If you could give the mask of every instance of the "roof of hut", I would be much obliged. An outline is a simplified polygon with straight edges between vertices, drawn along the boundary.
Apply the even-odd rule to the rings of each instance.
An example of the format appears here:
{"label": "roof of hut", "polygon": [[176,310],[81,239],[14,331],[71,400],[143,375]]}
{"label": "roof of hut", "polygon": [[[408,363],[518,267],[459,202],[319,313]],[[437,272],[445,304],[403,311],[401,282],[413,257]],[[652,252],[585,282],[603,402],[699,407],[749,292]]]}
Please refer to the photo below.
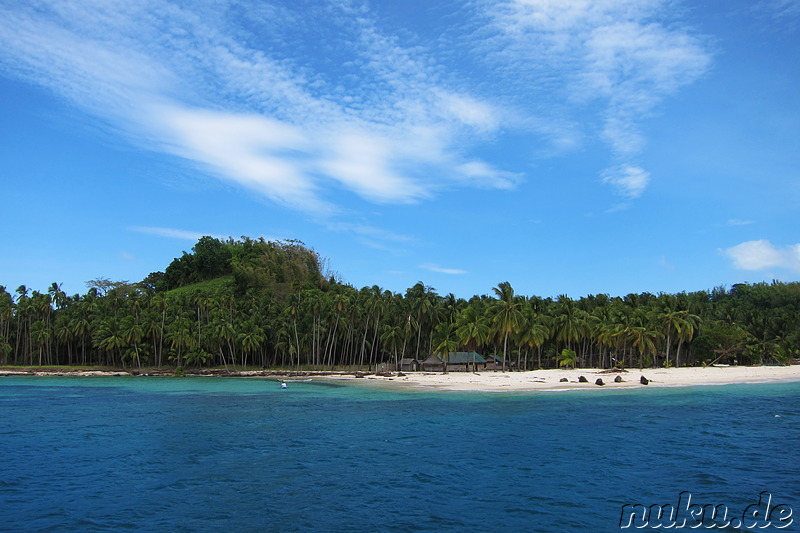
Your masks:
{"label": "roof of hut", "polygon": [[448,357],[448,364],[459,364],[478,363],[482,364],[487,362],[485,358],[479,354],[473,351],[474,352],[449,352]]}
{"label": "roof of hut", "polygon": [[442,365],[443,363],[442,359],[437,355],[436,354],[432,354],[421,364],[426,365]]}

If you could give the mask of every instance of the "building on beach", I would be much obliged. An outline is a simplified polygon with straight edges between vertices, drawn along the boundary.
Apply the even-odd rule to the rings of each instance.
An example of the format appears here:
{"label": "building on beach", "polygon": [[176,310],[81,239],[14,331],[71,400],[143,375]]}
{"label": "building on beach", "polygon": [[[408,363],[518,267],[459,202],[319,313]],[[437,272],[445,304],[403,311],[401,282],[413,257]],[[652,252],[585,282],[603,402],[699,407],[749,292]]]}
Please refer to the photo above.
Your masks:
{"label": "building on beach", "polygon": [[476,352],[449,352],[445,361],[434,353],[421,363],[422,371],[472,371],[485,370],[487,363],[486,359]]}
{"label": "building on beach", "polygon": [[417,359],[411,358],[404,358],[399,361],[398,367],[398,371],[405,372],[414,372],[420,370],[420,363]]}
{"label": "building on beach", "polygon": [[473,351],[474,352],[451,352],[448,354],[447,367],[449,371],[472,371],[485,370],[486,368],[487,360],[479,354]]}
{"label": "building on beach", "polygon": [[[496,354],[492,354],[485,357],[486,361],[486,370],[501,370],[504,368],[503,363],[505,359],[502,355]],[[508,370],[517,367],[516,363],[513,363],[507,360],[505,364],[505,369]]]}

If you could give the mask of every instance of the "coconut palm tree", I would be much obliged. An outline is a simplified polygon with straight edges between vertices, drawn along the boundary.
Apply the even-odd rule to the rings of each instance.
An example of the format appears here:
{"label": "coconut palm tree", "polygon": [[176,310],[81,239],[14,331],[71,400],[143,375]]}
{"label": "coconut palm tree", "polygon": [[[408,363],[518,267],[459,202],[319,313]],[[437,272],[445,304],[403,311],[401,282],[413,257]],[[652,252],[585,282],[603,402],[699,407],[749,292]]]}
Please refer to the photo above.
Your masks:
{"label": "coconut palm tree", "polygon": [[113,365],[117,358],[114,354],[119,354],[121,350],[126,344],[120,322],[117,318],[109,316],[102,319],[101,320],[95,332],[94,339],[94,345],[98,348],[105,351],[109,357],[105,363]]}
{"label": "coconut palm tree", "polygon": [[493,289],[496,299],[492,321],[496,332],[503,337],[503,361],[502,370],[506,371],[506,363],[508,360],[508,340],[510,335],[518,331],[522,319],[521,306],[510,283],[506,281],[501,283]]}

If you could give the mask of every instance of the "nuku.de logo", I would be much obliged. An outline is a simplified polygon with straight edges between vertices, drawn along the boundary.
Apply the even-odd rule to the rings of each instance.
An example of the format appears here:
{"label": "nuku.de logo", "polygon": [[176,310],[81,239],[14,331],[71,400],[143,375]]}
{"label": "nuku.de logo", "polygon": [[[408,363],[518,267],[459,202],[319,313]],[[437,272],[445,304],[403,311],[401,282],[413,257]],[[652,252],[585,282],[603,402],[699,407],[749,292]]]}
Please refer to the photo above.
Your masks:
{"label": "nuku.de logo", "polygon": [[792,508],[786,504],[773,504],[772,495],[766,491],[760,492],[758,503],[750,505],[740,514],[733,512],[724,504],[710,504],[702,505],[692,502],[692,495],[686,490],[678,495],[677,505],[668,504],[660,505],[626,504],[622,506],[619,525],[621,529],[634,528],[638,529],[651,528],[667,529],[692,528],[730,528],[763,529],[771,527],[782,529],[792,525]]}

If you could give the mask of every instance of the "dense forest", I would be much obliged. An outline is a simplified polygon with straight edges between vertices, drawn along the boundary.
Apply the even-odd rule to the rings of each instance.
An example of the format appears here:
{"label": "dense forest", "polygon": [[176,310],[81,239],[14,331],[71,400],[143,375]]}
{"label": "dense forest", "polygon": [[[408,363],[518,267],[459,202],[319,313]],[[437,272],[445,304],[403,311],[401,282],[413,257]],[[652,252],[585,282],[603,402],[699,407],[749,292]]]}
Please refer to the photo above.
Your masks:
{"label": "dense forest", "polygon": [[449,353],[464,350],[500,355],[509,368],[686,366],[716,363],[739,364],[785,363],[800,356],[800,283],[742,284],[707,291],[673,294],[630,294],[620,297],[599,294],[573,299],[563,295],[556,298],[517,295],[509,282],[499,283],[490,293],[466,299],[440,294],[420,281],[400,295],[376,286],[358,288],[342,283],[328,271],[324,259],[298,241],[220,240],[205,236],[164,270],[135,283],[97,279],[87,283],[87,294],[68,296],[54,282],[45,293],[19,286],[13,294],[0,285],[0,365],[66,365],[126,367],[190,367],[330,369],[336,368],[393,369],[401,358],[423,359],[434,353],[446,360]]}

